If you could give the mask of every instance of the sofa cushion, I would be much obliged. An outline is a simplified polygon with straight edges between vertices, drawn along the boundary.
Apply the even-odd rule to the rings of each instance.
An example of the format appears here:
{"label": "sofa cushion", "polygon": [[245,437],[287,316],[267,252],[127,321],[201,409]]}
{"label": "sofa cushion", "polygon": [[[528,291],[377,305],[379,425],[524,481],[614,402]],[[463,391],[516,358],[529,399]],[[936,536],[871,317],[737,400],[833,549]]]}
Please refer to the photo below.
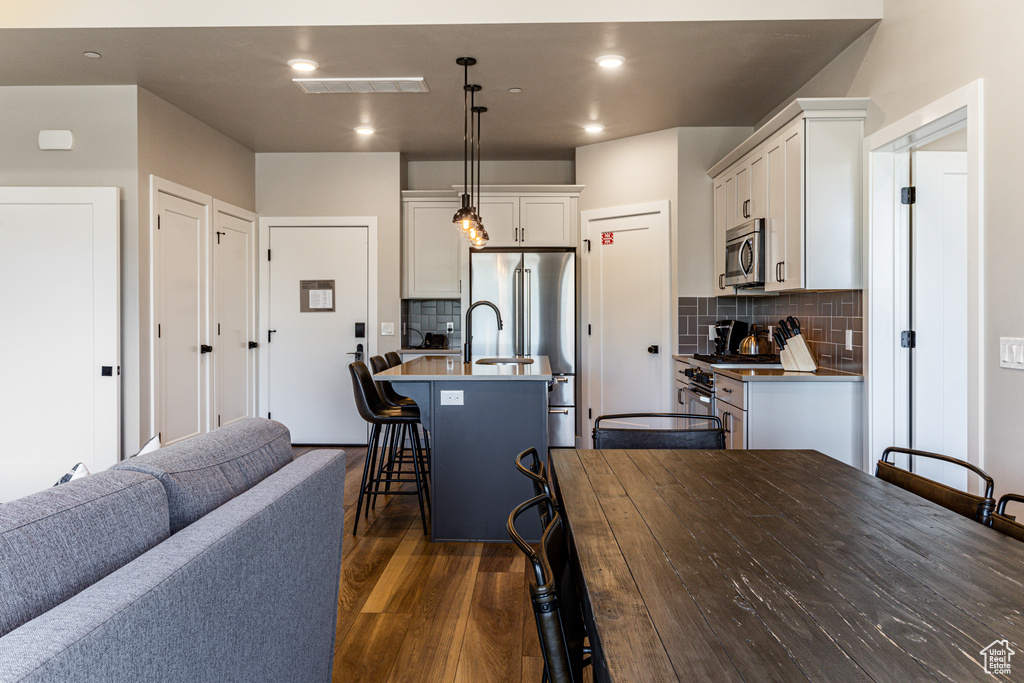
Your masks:
{"label": "sofa cushion", "polygon": [[169,537],[167,498],[163,488],[153,477],[139,473],[104,471],[0,505],[0,636],[56,606],[132,560]]}
{"label": "sofa cushion", "polygon": [[292,460],[290,433],[282,424],[262,418],[248,418],[205,434],[176,443],[151,453],[134,457],[117,464],[111,469],[139,471],[155,476],[165,487],[168,499],[171,533],[175,533],[224,503],[247,490]]}

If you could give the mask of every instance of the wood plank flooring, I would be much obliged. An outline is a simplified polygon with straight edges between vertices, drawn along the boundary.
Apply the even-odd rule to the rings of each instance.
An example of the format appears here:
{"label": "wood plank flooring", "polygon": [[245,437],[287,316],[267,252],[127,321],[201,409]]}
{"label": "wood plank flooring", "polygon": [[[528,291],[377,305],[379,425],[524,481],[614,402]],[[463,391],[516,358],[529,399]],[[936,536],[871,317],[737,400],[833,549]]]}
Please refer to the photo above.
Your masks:
{"label": "wood plank flooring", "polygon": [[[526,558],[511,544],[433,543],[423,534],[416,496],[394,496],[380,499],[368,518],[361,519],[356,537],[351,534],[366,448],[343,447],[347,455],[345,522],[333,674],[334,683],[388,682],[487,683],[540,683],[544,666],[529,600]],[[314,449],[295,447],[296,455]]]}

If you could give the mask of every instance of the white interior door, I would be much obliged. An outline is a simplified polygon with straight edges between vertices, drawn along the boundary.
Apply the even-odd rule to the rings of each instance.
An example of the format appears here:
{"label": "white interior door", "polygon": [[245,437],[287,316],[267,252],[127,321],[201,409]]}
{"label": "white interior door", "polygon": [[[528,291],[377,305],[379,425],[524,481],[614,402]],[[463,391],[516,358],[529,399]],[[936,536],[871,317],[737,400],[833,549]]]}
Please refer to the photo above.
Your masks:
{"label": "white interior door", "polygon": [[587,276],[587,318],[584,331],[589,408],[593,419],[605,414],[644,412],[671,412],[666,384],[671,374],[670,316],[674,311],[670,292],[668,202],[656,204],[583,213],[586,239],[590,239],[590,251],[584,254]]}
{"label": "white interior door", "polygon": [[[267,382],[269,416],[290,428],[293,444],[366,444],[366,424],[356,412],[348,366],[356,357],[357,345],[362,345],[364,362],[370,352],[375,322],[369,318],[370,269],[368,263],[370,255],[368,226],[321,225],[277,225],[269,223],[269,303],[267,356],[269,360]],[[357,338],[356,323],[364,324],[365,334]]]}
{"label": "white interior door", "polygon": [[157,409],[160,443],[165,446],[208,431],[211,427],[210,411],[211,353],[212,342],[209,334],[210,206],[192,201],[160,191],[156,193],[158,219],[154,250],[155,305],[157,328]]}
{"label": "white interior door", "polygon": [[[911,354],[911,415],[913,448],[941,453],[962,459],[968,458],[968,402],[967,377],[962,368],[967,355],[968,331],[966,327],[968,279],[967,266],[967,152],[919,151],[914,153],[912,167],[916,198],[912,215],[912,319],[910,327],[916,334],[916,345]],[[966,470],[952,465],[915,459],[915,472],[963,490],[968,484]]]}
{"label": "white interior door", "polygon": [[117,188],[22,188],[0,188],[0,315],[5,331],[0,337],[0,355],[4,360],[4,375],[0,387],[4,444],[0,452],[0,501],[10,500],[52,485],[80,460],[94,473],[115,463],[119,454],[120,419],[119,192]]}
{"label": "white interior door", "polygon": [[214,305],[215,330],[213,359],[215,363],[214,400],[215,427],[223,426],[247,417],[256,416],[256,347],[250,348],[250,341],[256,342],[256,333],[255,216],[251,213],[215,200],[214,205],[215,236],[213,249]]}

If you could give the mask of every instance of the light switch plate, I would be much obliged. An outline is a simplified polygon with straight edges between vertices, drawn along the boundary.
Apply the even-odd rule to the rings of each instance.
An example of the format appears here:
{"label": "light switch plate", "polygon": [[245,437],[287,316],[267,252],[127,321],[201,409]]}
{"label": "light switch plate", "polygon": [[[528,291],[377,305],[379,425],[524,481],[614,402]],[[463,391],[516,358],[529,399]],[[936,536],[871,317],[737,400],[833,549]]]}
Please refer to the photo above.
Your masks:
{"label": "light switch plate", "polygon": [[463,390],[442,390],[440,393],[440,405],[463,405]]}
{"label": "light switch plate", "polygon": [[716,329],[714,325],[708,325],[708,339],[713,341],[717,338]]}
{"label": "light switch plate", "polygon": [[393,336],[395,332],[395,327],[393,322],[381,322],[381,336]]}
{"label": "light switch plate", "polygon": [[1000,342],[999,351],[1000,367],[1014,369],[1024,370],[1024,338],[1011,338],[1001,337]]}
{"label": "light switch plate", "polygon": [[853,330],[847,329],[845,336],[845,350],[853,350]]}

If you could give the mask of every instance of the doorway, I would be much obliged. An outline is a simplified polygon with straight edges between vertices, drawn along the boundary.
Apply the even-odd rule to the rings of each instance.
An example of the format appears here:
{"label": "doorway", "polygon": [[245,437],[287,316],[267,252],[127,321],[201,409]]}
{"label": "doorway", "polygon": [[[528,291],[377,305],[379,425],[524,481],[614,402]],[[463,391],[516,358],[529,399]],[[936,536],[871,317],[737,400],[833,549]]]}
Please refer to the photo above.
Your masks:
{"label": "doorway", "polygon": [[366,444],[366,424],[356,411],[348,365],[355,360],[365,360],[376,351],[376,219],[277,219],[260,219],[261,243],[267,248],[261,252],[261,414],[287,425],[294,444]]}
{"label": "doorway", "polygon": [[[982,187],[980,173],[982,83],[977,81],[866,138],[868,158],[868,260],[866,385],[868,422],[864,468],[870,472],[885,446],[900,445],[949,454],[984,468],[982,382],[984,361],[981,282]],[[959,488],[977,485],[945,469],[916,463],[914,470]],[[913,199],[902,188],[915,187]]]}
{"label": "doorway", "polygon": [[588,439],[595,418],[607,414],[642,412],[671,412],[669,389],[673,348],[671,322],[674,312],[670,283],[670,255],[669,202],[663,202],[582,212],[583,237],[588,247],[582,252],[585,279],[582,330],[584,364],[587,402],[583,433]]}

